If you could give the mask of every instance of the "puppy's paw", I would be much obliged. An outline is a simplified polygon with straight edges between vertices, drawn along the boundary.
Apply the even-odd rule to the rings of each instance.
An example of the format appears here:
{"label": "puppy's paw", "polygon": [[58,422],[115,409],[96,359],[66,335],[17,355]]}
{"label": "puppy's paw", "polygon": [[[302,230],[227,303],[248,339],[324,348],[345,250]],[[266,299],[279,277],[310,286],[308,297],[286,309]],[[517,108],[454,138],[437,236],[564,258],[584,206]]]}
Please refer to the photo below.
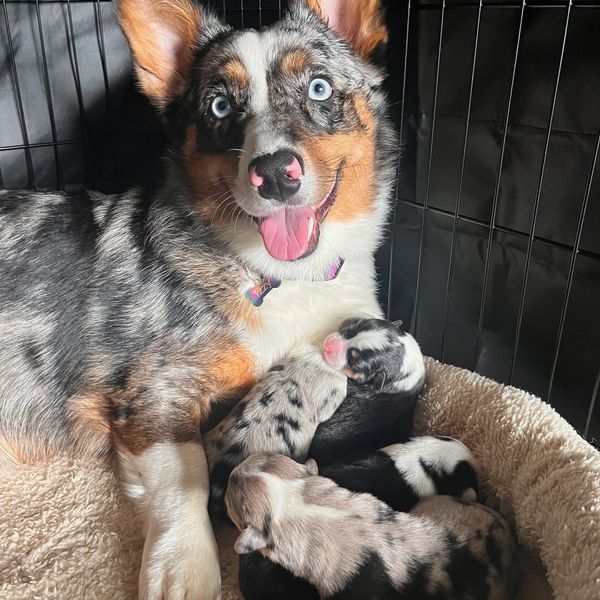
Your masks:
{"label": "puppy's paw", "polygon": [[175,527],[160,533],[150,524],[144,550],[144,555],[139,584],[139,600],[221,600],[221,578],[217,547],[212,531],[202,527]]}
{"label": "puppy's paw", "polygon": [[324,358],[332,367],[342,370],[348,377],[360,384],[368,385],[376,392],[396,392],[411,388],[418,384],[424,376],[424,365],[422,355],[417,343],[412,336],[400,328],[401,323],[392,323],[381,319],[369,318],[354,318],[345,320],[337,331],[326,338],[323,349]]}

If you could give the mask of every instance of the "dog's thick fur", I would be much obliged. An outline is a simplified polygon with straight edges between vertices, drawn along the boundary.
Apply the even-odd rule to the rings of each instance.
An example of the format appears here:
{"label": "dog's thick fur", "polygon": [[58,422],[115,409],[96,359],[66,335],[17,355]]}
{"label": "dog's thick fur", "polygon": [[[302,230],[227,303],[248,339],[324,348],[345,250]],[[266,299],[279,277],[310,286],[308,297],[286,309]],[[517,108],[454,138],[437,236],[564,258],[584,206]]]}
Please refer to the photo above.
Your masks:
{"label": "dog's thick fur", "polygon": [[[265,371],[300,347],[319,345],[346,317],[382,315],[375,296],[374,254],[387,216],[394,165],[395,135],[387,117],[382,73],[370,60],[380,53],[386,37],[378,1],[297,0],[284,20],[263,31],[234,31],[189,0],[116,0],[116,8],[131,47],[140,86],[161,113],[171,142],[156,183],[120,196],[0,193],[0,332],[0,458],[15,463],[46,459],[57,451],[103,454],[116,449],[129,492],[144,501],[148,532],[140,578],[141,598],[219,598],[218,556],[206,514],[208,484],[200,432],[216,402],[241,398]],[[256,226],[298,206],[319,216],[312,251],[293,261],[271,256]],[[287,206],[260,194],[247,178],[252,160],[281,150],[292,151],[302,159],[301,189]],[[284,280],[257,308],[244,293],[268,277]],[[334,94],[322,103],[310,98],[307,91],[314,78],[326,78]],[[226,96],[232,113],[219,119],[211,108],[217,97]],[[342,260],[346,261],[337,278],[329,282],[325,274]]]}

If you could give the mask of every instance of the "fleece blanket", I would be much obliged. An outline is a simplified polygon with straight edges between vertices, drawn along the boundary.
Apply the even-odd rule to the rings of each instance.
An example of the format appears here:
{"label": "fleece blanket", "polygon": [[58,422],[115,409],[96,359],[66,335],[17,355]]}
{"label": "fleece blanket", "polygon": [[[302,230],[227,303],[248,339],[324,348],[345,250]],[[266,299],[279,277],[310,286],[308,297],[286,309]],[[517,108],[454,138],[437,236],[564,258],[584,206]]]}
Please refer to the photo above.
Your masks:
{"label": "fleece blanket", "polygon": [[[501,510],[512,522],[522,548],[523,600],[600,600],[600,454],[584,441],[551,407],[524,391],[504,386],[480,376],[430,359],[427,363],[427,385],[417,416],[417,432],[450,435],[463,440],[473,451],[481,466],[484,491],[489,494],[488,502]],[[134,506],[122,495],[111,465],[71,459],[56,459],[50,464],[24,467],[3,473],[0,467],[0,597],[4,600],[133,600],[136,596],[137,571],[141,560],[142,539]],[[230,527],[218,532],[223,570],[223,600],[239,600],[236,569],[237,559],[231,548],[236,532]]]}

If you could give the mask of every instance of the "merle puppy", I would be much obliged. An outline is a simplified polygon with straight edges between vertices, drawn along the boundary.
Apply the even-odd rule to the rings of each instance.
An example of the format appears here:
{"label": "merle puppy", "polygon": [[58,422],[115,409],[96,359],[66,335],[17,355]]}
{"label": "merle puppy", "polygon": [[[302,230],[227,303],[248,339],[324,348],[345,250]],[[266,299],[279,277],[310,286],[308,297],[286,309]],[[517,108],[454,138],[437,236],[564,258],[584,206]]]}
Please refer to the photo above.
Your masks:
{"label": "merle puppy", "polygon": [[[374,452],[365,453],[347,461],[342,461],[319,469],[319,474],[332,480],[349,491],[370,493],[396,511],[410,511],[421,499],[438,494],[449,495],[466,500],[475,500],[477,487],[476,463],[469,449],[461,442],[452,438],[437,436],[412,437],[406,444],[395,444]],[[310,600],[320,598],[316,588],[259,552],[240,555],[239,568],[239,586],[246,600]],[[314,464],[306,463],[314,470]]]}
{"label": "merle puppy", "polygon": [[[284,364],[274,366],[225,419],[205,436],[204,440],[211,477],[211,514],[222,515],[222,501],[230,471],[252,453],[277,452],[303,462],[307,457],[313,436],[345,403],[350,404],[317,439],[317,454],[332,456],[345,449],[345,440],[359,439],[358,429],[362,429],[370,435],[355,445],[356,449],[372,444],[375,450],[377,439],[396,441],[405,439],[412,424],[412,412],[417,394],[414,390],[421,389],[424,369],[422,356],[414,338],[386,321],[379,319],[350,319],[341,324],[339,331],[326,338],[322,356],[313,351],[302,352]],[[368,397],[376,399],[378,411],[364,405]],[[354,384],[347,396],[347,382],[360,382]],[[410,394],[410,402],[405,401]]]}
{"label": "merle puppy", "polygon": [[316,351],[307,351],[283,364],[273,367],[243,400],[236,405],[229,415],[204,437],[205,448],[210,474],[211,496],[209,506],[211,516],[224,516],[223,499],[228,479],[232,469],[253,453],[268,451],[283,454],[301,462],[305,460],[310,442],[319,423],[331,417],[346,395],[346,378],[340,371],[330,368]]}
{"label": "merle puppy", "polygon": [[484,506],[445,496],[430,497],[420,501],[409,513],[397,512],[370,494],[354,493],[315,473],[314,465],[301,465],[284,456],[263,454],[250,457],[232,472],[225,500],[229,516],[241,532],[234,546],[239,554],[257,551],[311,583],[318,591],[318,597],[340,600],[415,600],[514,600],[517,585],[516,545],[508,524],[499,514]]}
{"label": "merle puppy", "polygon": [[324,345],[324,356],[329,364],[342,370],[349,376],[347,397],[332,417],[318,426],[308,453],[321,466],[331,464],[356,453],[374,451],[384,446],[409,440],[412,430],[415,405],[424,385],[425,371],[422,353],[415,339],[401,328],[401,322],[390,323],[379,319],[347,319],[338,331],[327,338]]}

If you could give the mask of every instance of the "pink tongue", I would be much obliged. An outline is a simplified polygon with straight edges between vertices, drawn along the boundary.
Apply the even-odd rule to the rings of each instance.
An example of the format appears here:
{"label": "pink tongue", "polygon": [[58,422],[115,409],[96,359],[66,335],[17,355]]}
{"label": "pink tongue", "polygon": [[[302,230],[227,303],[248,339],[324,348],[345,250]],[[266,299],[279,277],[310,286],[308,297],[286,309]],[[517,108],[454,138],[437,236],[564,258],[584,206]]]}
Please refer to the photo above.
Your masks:
{"label": "pink tongue", "polygon": [[290,208],[282,209],[266,218],[259,224],[259,232],[262,236],[265,247],[271,256],[279,260],[296,260],[308,252],[313,232],[317,224],[315,212],[310,206],[301,208]]}

